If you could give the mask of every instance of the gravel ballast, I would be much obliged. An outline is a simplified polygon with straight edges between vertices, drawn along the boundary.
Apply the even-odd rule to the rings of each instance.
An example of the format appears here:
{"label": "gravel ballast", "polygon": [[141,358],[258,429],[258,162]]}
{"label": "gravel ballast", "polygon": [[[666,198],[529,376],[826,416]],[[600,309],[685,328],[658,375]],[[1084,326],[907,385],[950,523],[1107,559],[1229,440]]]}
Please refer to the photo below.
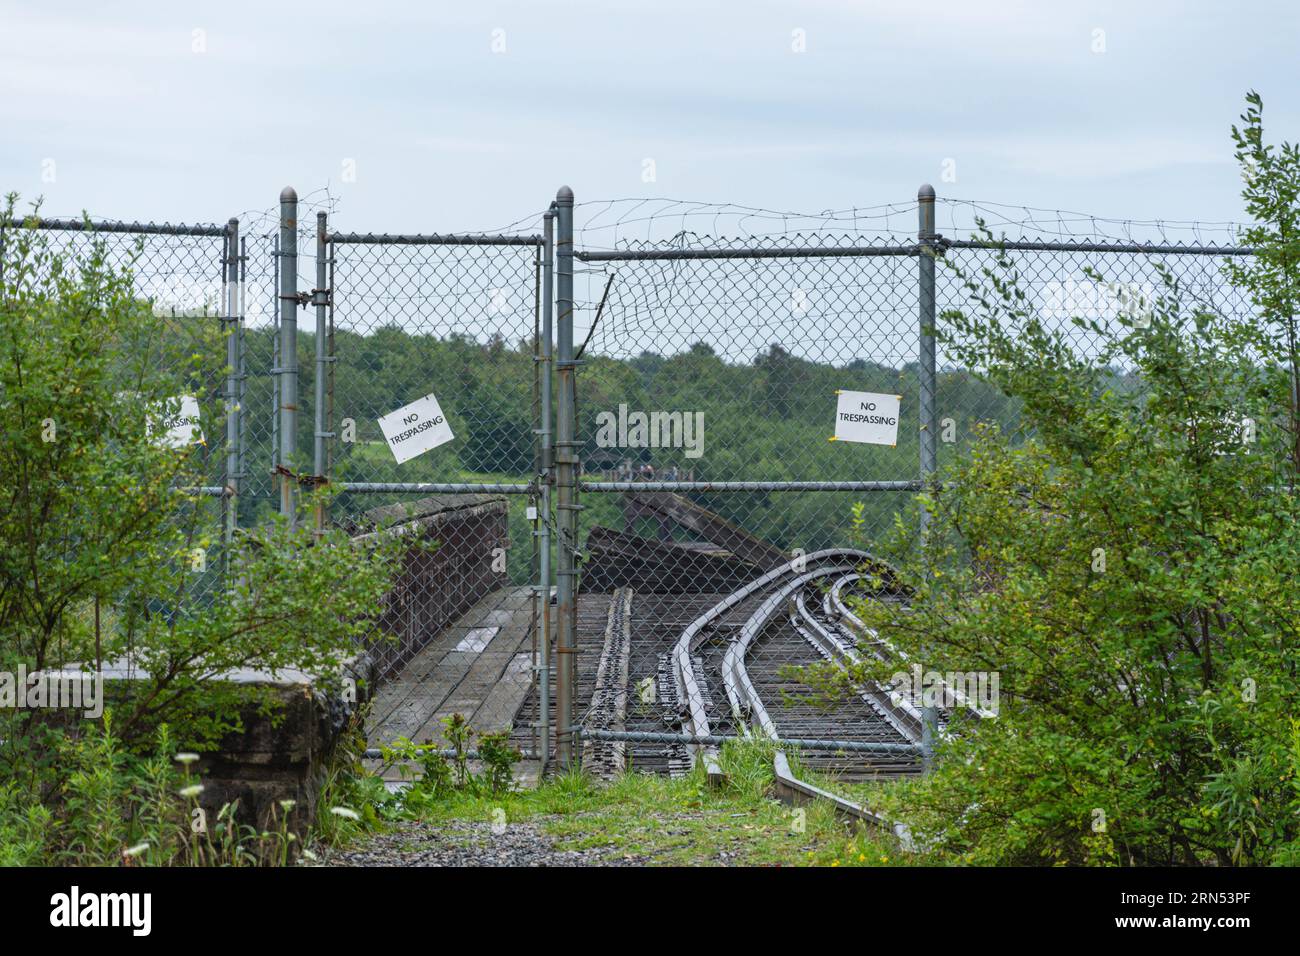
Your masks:
{"label": "gravel ballast", "polygon": [[634,866],[647,862],[637,857],[599,848],[569,850],[556,848],[555,841],[536,823],[520,822],[497,826],[488,822],[453,820],[439,823],[403,822],[390,832],[376,835],[350,847],[329,851],[318,865],[352,867],[379,866],[527,867]]}

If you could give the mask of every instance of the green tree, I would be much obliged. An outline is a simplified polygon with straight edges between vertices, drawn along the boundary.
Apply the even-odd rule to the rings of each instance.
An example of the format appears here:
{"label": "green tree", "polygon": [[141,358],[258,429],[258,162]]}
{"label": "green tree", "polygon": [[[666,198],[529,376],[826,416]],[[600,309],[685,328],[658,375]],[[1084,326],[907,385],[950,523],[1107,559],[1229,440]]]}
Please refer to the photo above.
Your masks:
{"label": "green tree", "polygon": [[1262,354],[1288,375],[1290,388],[1287,427],[1291,440],[1291,488],[1295,488],[1295,476],[1300,470],[1300,344],[1296,330],[1297,307],[1300,303],[1300,145],[1284,142],[1276,146],[1265,142],[1262,122],[1263,103],[1258,93],[1251,91],[1247,96],[1247,109],[1241,117],[1242,127],[1232,126],[1232,134],[1245,185],[1242,196],[1253,222],[1241,238],[1256,251],[1250,259],[1229,264],[1228,272],[1235,283],[1247,291],[1265,322],[1255,331]]}
{"label": "green tree", "polygon": [[[138,677],[113,688],[116,734],[129,744],[151,740],[159,724],[169,721],[184,744],[197,746],[239,726],[240,705],[256,700],[256,691],[212,678],[236,668],[301,669],[327,682],[339,679],[342,659],[353,654],[390,581],[395,551],[390,543],[366,551],[333,532],[313,543],[309,529],[273,523],[239,537],[223,554],[213,507],[193,490],[204,482],[211,450],[201,444],[178,448],[162,440],[185,395],[210,378],[212,355],[224,355],[224,347],[197,349],[171,316],[158,315],[136,292],[131,269],[111,266],[103,244],[92,240],[82,251],[53,243],[48,233],[14,222],[12,195],[4,211],[3,287],[0,291],[0,538],[0,672],[132,664]],[[56,736],[69,731],[69,724],[28,708],[0,712],[0,762],[9,778],[46,789]],[[210,441],[220,434],[221,406],[200,391],[201,425]],[[223,584],[208,563],[219,569],[224,558],[233,570]]]}

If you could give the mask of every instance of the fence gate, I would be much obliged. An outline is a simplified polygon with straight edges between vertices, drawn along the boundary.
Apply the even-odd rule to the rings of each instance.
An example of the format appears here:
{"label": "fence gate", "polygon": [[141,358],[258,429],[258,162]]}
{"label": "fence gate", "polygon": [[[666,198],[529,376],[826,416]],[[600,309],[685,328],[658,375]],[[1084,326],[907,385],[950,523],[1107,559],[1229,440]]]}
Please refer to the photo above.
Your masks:
{"label": "fence gate", "polygon": [[[326,482],[336,491],[328,518],[357,535],[396,526],[434,548],[409,551],[378,625],[389,637],[368,650],[383,688],[371,716],[372,734],[381,739],[441,740],[441,720],[459,712],[479,734],[509,729],[541,668],[545,564],[544,458],[548,336],[542,290],[547,248],[541,235],[374,235],[332,231],[321,212],[311,234],[296,226],[296,208],[283,209],[278,251],[281,319],[274,344],[280,408],[274,426],[281,441],[276,460],[282,500],[295,484]],[[413,427],[396,444],[386,439],[378,420],[433,395],[455,439],[434,451],[399,462],[394,447],[421,433]],[[300,292],[286,250],[302,239],[315,242],[314,288]],[[315,317],[298,334],[283,312],[305,308]],[[294,390],[314,413],[295,420]],[[430,418],[427,404],[407,416],[413,423]],[[524,749],[543,749],[530,725]]]}
{"label": "fence gate", "polygon": [[[923,185],[914,205],[862,211],[885,227],[883,239],[865,235],[855,210],[843,234],[833,213],[803,231],[762,210],[633,201],[579,207],[585,225],[574,230],[571,195],[560,195],[557,243],[557,491],[561,573],[569,539],[581,569],[581,593],[567,601],[562,577],[557,620],[558,662],[574,700],[559,699],[557,758],[565,764],[567,708],[572,707],[596,769],[679,769],[702,757],[708,766],[716,737],[756,730],[817,752],[841,747],[867,753],[874,772],[907,773],[925,769],[934,735],[953,714],[871,690],[830,710],[783,699],[801,689],[789,668],[851,656],[864,634],[850,625],[844,594],[867,589],[860,568],[903,512],[926,524],[915,493],[931,485],[939,463],[969,441],[980,421],[1016,428],[1019,407],[938,349],[935,331],[944,310],[970,308],[973,281],[1001,255],[1013,258],[1034,314],[1089,353],[1071,318],[1098,318],[1160,294],[1164,273],[1176,278],[1180,295],[1218,311],[1248,313],[1248,305],[1222,276],[1223,257],[1250,253],[1239,247],[1104,240],[1089,236],[946,239],[938,233],[935,191]],[[831,440],[842,392],[898,397],[896,444],[862,444]],[[564,470],[566,406],[582,471],[576,480]],[[566,399],[566,371],[577,364],[576,398]],[[820,766],[856,769],[828,758]]]}
{"label": "fence gate", "polygon": [[[817,644],[789,631],[761,601],[786,584],[777,576],[747,596],[744,588],[769,572],[789,575],[791,600],[834,582],[832,559],[851,565],[853,504],[861,502],[860,532],[868,541],[887,529],[934,468],[934,309],[933,194],[921,198],[917,240],[782,231],[733,239],[713,231],[655,230],[645,203],[580,206],[579,249],[561,192],[557,244],[557,374],[578,363],[573,446],[583,462],[569,502],[564,469],[557,460],[557,496],[577,507],[582,523],[570,530],[581,565],[581,595],[567,612],[562,578],[557,627],[559,666],[573,668],[559,683],[573,687],[585,758],[603,769],[683,770],[708,749],[684,745],[686,736],[739,734],[760,723],[758,697],[768,697],[767,731],[788,738],[828,737],[890,757],[895,770],[910,771],[920,746],[864,707],[836,721],[818,720],[806,710],[778,714],[773,702],[785,667],[818,661]],[[900,396],[896,447],[832,442],[838,389]],[[565,700],[557,712],[558,762],[579,758],[565,750]],[[660,218],[687,221],[694,212],[677,208]],[[814,577],[797,581],[806,556]],[[576,298],[584,315],[573,330]]]}

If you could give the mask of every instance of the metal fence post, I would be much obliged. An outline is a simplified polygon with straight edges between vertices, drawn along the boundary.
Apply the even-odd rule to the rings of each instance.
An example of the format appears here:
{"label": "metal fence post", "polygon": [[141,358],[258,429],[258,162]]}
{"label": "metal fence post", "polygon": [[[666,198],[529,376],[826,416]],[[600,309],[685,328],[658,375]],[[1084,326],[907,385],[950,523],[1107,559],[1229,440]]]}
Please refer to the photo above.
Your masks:
{"label": "metal fence post", "polygon": [[224,324],[226,329],[227,373],[225,398],[226,408],[226,458],[224,482],[225,519],[223,528],[226,572],[230,572],[229,557],[238,521],[237,513],[240,463],[241,415],[240,398],[243,336],[240,309],[239,280],[241,275],[239,224],[237,217],[228,221],[225,243],[226,255],[224,265]]}
{"label": "metal fence post", "polygon": [[247,461],[247,430],[248,419],[244,412],[248,385],[247,362],[246,323],[243,319],[246,300],[247,238],[240,236],[237,263],[240,322],[237,328],[239,341],[238,345],[239,363],[237,371],[239,383],[237,398],[241,412],[237,422],[239,430],[237,444],[237,476],[241,482],[246,475]]}
{"label": "metal fence post", "polygon": [[[326,456],[326,439],[333,437],[326,418],[327,406],[327,368],[330,360],[327,324],[327,310],[332,291],[328,288],[327,251],[327,213],[317,212],[316,267],[316,280],[311,299],[315,307],[315,343],[313,487],[328,483]],[[315,534],[318,538],[324,532],[326,516],[323,502],[318,499],[315,504]]]}
{"label": "metal fence post", "polygon": [[335,429],[335,378],[337,362],[334,315],[335,305],[333,292],[335,283],[335,262],[336,248],[331,241],[327,246],[328,283],[327,322],[327,362],[325,419],[327,426],[327,441],[325,445],[325,474],[327,478],[332,474],[333,463],[336,452],[337,433]]}
{"label": "metal fence post", "polygon": [[541,353],[541,421],[540,436],[541,454],[540,471],[539,572],[538,577],[539,599],[542,608],[539,672],[539,743],[540,763],[539,776],[544,776],[550,756],[550,734],[551,602],[551,524],[554,519],[551,504],[551,488],[554,481],[552,416],[553,412],[553,309],[554,229],[555,214],[554,207],[544,215]]}
{"label": "metal fence post", "polygon": [[[548,516],[543,506],[541,490],[545,483],[542,443],[546,424],[542,400],[542,313],[543,261],[546,251],[544,242],[539,241],[534,250],[532,368],[532,434],[533,468],[526,514],[530,523],[530,592],[531,619],[529,627],[531,650],[530,691],[537,693],[544,650],[540,647],[543,637],[542,534]],[[538,719],[529,724],[531,749],[534,754],[544,753],[539,738],[541,723],[540,694]],[[540,760],[538,779],[545,774],[546,758],[543,754]],[[549,617],[549,603],[544,614]]]}
{"label": "metal fence post", "polygon": [[278,231],[273,235],[272,270],[272,291],[276,298],[272,314],[271,347],[271,365],[269,371],[271,378],[272,393],[268,408],[270,412],[270,460],[273,493],[278,488],[280,461],[280,390],[281,386],[280,367],[280,345],[281,341],[279,296],[280,284],[280,235]]}
{"label": "metal fence post", "polygon": [[936,405],[937,389],[935,329],[936,316],[935,267],[935,192],[932,186],[925,183],[918,192],[919,243],[921,250],[918,257],[919,275],[919,425],[920,469],[922,482],[929,482],[937,470],[936,438],[938,429]]}
{"label": "metal fence post", "polygon": [[296,456],[295,452],[298,404],[297,319],[298,298],[297,289],[297,239],[298,197],[293,187],[285,187],[280,194],[279,265],[279,283],[278,312],[280,329],[278,370],[279,388],[279,451],[280,513],[293,523],[295,505],[293,469]]}
{"label": "metal fence post", "polygon": [[[935,329],[936,319],[935,263],[936,247],[935,216],[935,191],[931,185],[923,183],[918,192],[918,238],[920,249],[918,256],[919,300],[919,423],[920,477],[923,485],[928,491],[937,469],[937,452],[936,439],[938,428],[936,405],[937,385]],[[922,761],[924,772],[931,769],[933,757],[933,740],[937,726],[937,708],[925,705],[922,709]],[[920,519],[923,538],[928,532],[928,509],[922,509]]]}
{"label": "metal fence post", "polygon": [[556,759],[561,770],[570,768],[575,753],[573,737],[576,634],[576,520],[577,498],[576,467],[577,462],[573,340],[573,191],[567,186],[558,190],[556,204],[558,235],[555,246],[556,264],[557,355],[558,398],[555,455],[557,489],[556,520],[558,532],[557,672]]}

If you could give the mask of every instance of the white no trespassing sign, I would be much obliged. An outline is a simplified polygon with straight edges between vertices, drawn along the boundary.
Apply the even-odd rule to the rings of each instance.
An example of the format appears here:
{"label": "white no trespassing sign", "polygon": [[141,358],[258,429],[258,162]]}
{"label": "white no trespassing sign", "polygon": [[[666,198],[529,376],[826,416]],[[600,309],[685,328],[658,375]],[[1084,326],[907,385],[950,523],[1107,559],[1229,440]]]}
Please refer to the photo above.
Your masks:
{"label": "white no trespassing sign", "polygon": [[162,424],[166,430],[160,434],[154,444],[180,450],[203,442],[200,419],[200,408],[196,397],[189,395],[182,395],[175,399],[179,404],[175,414],[165,416]]}
{"label": "white no trespassing sign", "polygon": [[838,390],[835,435],[831,440],[896,446],[901,395]]}
{"label": "white no trespassing sign", "polygon": [[431,393],[378,419],[381,430],[399,464],[452,440],[454,436],[435,396]]}

